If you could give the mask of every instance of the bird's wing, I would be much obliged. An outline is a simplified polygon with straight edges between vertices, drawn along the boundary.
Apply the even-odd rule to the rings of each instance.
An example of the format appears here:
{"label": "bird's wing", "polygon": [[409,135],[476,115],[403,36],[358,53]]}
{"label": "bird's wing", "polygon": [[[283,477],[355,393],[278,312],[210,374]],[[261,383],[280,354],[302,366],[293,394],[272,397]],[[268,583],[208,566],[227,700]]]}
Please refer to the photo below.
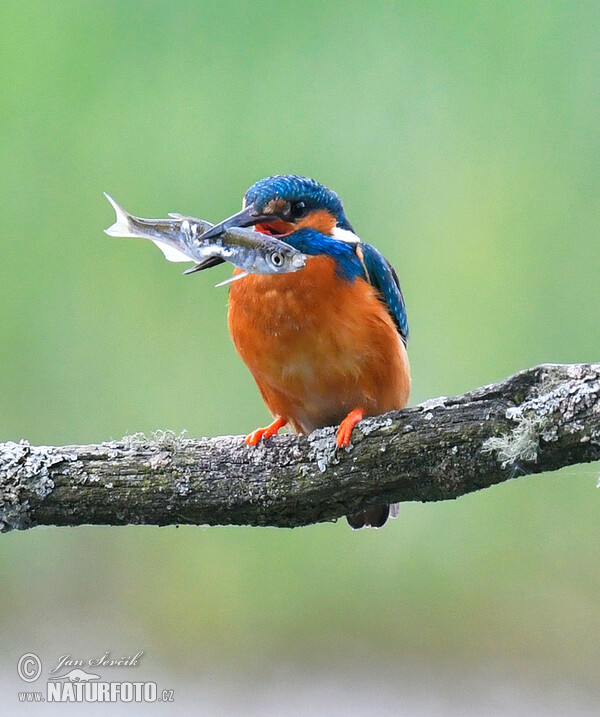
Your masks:
{"label": "bird's wing", "polygon": [[362,251],[361,261],[368,275],[367,279],[380,295],[395,323],[402,340],[406,343],[409,333],[405,304],[397,274],[392,266],[375,247],[362,241],[357,247],[357,253]]}

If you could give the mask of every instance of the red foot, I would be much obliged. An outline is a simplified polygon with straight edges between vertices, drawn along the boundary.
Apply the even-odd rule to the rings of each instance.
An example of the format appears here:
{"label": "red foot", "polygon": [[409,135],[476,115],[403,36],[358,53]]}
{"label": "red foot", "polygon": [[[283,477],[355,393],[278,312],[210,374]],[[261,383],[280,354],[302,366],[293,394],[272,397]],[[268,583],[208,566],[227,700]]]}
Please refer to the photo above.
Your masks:
{"label": "red foot", "polygon": [[268,426],[264,428],[259,428],[248,435],[245,439],[246,443],[252,446],[256,446],[261,439],[266,439],[276,435],[280,429],[284,427],[287,423],[286,419],[282,417],[276,417],[274,421]]}
{"label": "red foot", "polygon": [[337,448],[345,447],[349,447],[352,433],[354,428],[359,421],[363,419],[365,413],[363,409],[357,408],[350,412],[342,422],[338,428],[336,442]]}

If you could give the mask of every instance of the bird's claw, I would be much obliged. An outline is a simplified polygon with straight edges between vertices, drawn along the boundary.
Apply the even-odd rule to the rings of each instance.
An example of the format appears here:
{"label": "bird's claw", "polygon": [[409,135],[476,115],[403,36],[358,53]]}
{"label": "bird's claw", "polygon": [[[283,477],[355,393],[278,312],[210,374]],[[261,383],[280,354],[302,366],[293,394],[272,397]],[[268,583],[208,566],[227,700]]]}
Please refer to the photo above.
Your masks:
{"label": "bird's claw", "polygon": [[269,426],[262,428],[258,428],[245,437],[245,441],[248,445],[255,446],[262,440],[265,440],[277,434],[279,430],[287,424],[287,420],[282,417],[277,417]]}
{"label": "bird's claw", "polygon": [[340,424],[337,431],[336,440],[336,446],[338,449],[343,447],[347,448],[349,447],[353,430],[356,425],[364,416],[364,409],[357,408],[350,412]]}

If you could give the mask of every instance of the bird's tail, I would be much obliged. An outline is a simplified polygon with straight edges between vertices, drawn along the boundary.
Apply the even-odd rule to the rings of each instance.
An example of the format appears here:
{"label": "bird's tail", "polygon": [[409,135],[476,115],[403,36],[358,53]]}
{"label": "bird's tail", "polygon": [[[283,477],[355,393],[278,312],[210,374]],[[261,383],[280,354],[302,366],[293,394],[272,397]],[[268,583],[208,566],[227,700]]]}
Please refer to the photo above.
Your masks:
{"label": "bird's tail", "polygon": [[398,516],[399,504],[395,503],[390,505],[381,505],[372,507],[355,514],[346,516],[347,521],[351,528],[358,529],[365,527],[380,528],[386,523],[388,517],[395,518]]}

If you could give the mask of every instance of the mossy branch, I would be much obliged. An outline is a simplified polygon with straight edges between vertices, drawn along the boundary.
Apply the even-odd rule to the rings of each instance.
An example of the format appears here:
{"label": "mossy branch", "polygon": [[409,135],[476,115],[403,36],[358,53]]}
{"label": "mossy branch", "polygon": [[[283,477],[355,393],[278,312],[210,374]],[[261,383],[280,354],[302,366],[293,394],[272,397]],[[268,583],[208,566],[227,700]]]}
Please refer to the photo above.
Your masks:
{"label": "mossy branch", "polygon": [[163,431],[149,439],[139,435],[96,445],[34,448],[25,441],[0,444],[0,528],[4,531],[42,525],[208,524],[292,527],[333,520],[372,504],[401,501],[433,501],[450,499],[525,474],[556,470],[569,465],[600,460],[600,364],[542,365],[455,398],[440,397],[413,408],[363,420],[354,432],[351,450],[335,451],[334,428],[321,429],[306,437],[283,435],[251,449],[239,435],[190,440]]}

